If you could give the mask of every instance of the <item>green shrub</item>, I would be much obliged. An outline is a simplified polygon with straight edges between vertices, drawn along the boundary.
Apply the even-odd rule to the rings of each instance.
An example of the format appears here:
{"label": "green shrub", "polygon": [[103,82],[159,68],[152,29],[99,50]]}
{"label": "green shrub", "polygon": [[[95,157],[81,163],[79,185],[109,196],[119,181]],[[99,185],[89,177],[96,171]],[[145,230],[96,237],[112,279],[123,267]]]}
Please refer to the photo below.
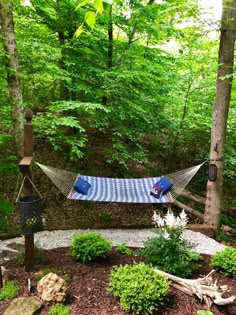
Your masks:
{"label": "green shrub", "polygon": [[151,314],[153,311],[158,309],[158,306],[163,304],[164,298],[167,295],[169,287],[169,281],[154,271],[153,268],[143,263],[138,264],[119,266],[114,267],[110,274],[108,292],[112,293],[115,297],[119,297],[122,308],[127,311],[133,311],[137,313]]}
{"label": "green shrub", "polygon": [[157,237],[148,239],[144,244],[144,248],[139,251],[140,254],[147,258],[148,262],[149,262],[154,266],[163,271],[173,274],[177,276],[186,277],[192,274],[195,269],[199,268],[199,264],[193,263],[202,259],[201,255],[191,250],[194,246],[181,237],[182,233],[181,229],[175,228],[169,232],[168,238],[160,231]]}
{"label": "green shrub", "polygon": [[236,248],[231,247],[227,247],[223,250],[218,252],[214,255],[212,256],[210,264],[212,267],[218,270],[223,272],[226,276],[231,276],[235,278],[236,278]]}
{"label": "green shrub", "polygon": [[125,243],[120,243],[122,244],[118,244],[116,247],[116,250],[122,254],[129,255],[130,257],[133,253],[133,251],[127,247]]}
{"label": "green shrub", "polygon": [[49,315],[70,315],[70,310],[68,306],[61,304],[54,304],[50,307],[49,311]]}
{"label": "green shrub", "polygon": [[74,257],[75,257],[79,260],[81,260],[85,263],[86,263],[100,257],[105,257],[111,249],[112,245],[111,241],[108,240],[99,234],[95,233],[88,232],[80,235],[74,235],[70,246],[69,254]]}
{"label": "green shrub", "polygon": [[[36,264],[40,264],[45,262],[46,261],[45,257],[42,252],[42,250],[38,244],[37,245],[37,241],[34,246],[34,261]],[[17,254],[16,257],[16,263],[21,266],[23,266],[25,262],[25,248],[21,248]]]}
{"label": "green shrub", "polygon": [[17,285],[12,281],[9,281],[4,284],[4,285],[0,290],[0,300],[3,300],[12,299],[16,297],[18,293],[19,289]]}

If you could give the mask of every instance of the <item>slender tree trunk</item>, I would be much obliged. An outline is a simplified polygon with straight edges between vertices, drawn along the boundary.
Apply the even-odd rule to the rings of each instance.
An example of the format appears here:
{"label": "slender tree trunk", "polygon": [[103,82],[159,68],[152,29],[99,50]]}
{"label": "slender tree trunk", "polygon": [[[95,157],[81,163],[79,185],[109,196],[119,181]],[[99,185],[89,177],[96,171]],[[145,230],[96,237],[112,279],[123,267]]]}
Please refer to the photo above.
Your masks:
{"label": "slender tree trunk", "polygon": [[230,99],[233,75],[234,50],[236,30],[236,0],[224,0],[223,7],[223,11],[221,25],[220,41],[218,61],[219,66],[218,69],[216,87],[216,96],[212,120],[211,140],[210,157],[211,163],[216,165],[218,170],[217,180],[214,183],[208,180],[204,219],[204,223],[209,224],[213,227],[216,234],[218,233],[220,221],[220,212],[223,190],[223,181],[224,159],[226,136],[228,114]]}
{"label": "slender tree trunk", "polygon": [[[61,29],[60,31],[60,26],[62,23],[60,15],[61,7],[61,2],[60,0],[56,0],[57,8],[57,16],[58,14],[57,21],[59,26],[58,33],[58,38],[60,46],[61,52],[61,56],[59,60],[59,67],[62,71],[66,70],[65,60],[64,53],[64,49],[65,41],[66,41],[64,32]],[[60,83],[60,99],[62,100],[66,100],[70,99],[69,92],[68,88],[66,87],[65,83],[61,78]]]}
{"label": "slender tree trunk", "polygon": [[[109,16],[108,33],[108,41],[107,58],[107,67],[110,71],[112,69],[113,65],[113,30],[112,13],[112,6],[110,9]],[[105,94],[102,98],[102,104],[105,105],[107,104],[108,99],[106,95]]]}
{"label": "slender tree trunk", "polygon": [[23,122],[24,118],[23,111],[23,101],[21,89],[18,74],[19,65],[18,60],[18,56],[16,42],[15,38],[13,17],[12,6],[12,1],[2,0],[4,1],[0,1],[0,23],[6,62],[7,70],[7,78],[8,88],[11,106],[12,112],[14,133],[17,149],[17,153],[19,157],[23,157]]}

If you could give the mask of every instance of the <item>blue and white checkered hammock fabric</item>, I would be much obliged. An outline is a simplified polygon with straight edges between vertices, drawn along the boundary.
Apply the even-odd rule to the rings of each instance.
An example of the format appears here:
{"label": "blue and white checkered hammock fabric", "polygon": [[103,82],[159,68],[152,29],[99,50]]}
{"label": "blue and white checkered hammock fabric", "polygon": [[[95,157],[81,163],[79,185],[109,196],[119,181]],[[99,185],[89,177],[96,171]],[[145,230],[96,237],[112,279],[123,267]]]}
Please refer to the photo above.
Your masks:
{"label": "blue and white checkered hammock fabric", "polygon": [[173,202],[170,193],[164,194],[160,199],[154,198],[156,197],[150,195],[150,192],[153,186],[161,177],[143,178],[132,178],[128,179],[99,177],[87,176],[83,175],[83,179],[84,179],[90,183],[91,187],[89,190],[87,195],[80,194],[73,189],[68,196],[68,199],[93,201],[104,202],[132,203],[169,203]]}
{"label": "blue and white checkered hammock fabric", "polygon": [[171,203],[178,197],[189,182],[199,169],[206,161],[198,165],[166,175],[168,179],[173,185],[168,193],[162,195],[159,199],[150,194],[154,185],[158,182],[161,177],[139,178],[127,178],[129,179],[97,177],[82,175],[83,179],[87,181],[91,186],[86,196],[75,191],[73,187],[77,179],[78,174],[35,162],[41,169],[51,180],[58,189],[63,193],[66,198],[74,200],[82,200],[102,202],[133,203]]}

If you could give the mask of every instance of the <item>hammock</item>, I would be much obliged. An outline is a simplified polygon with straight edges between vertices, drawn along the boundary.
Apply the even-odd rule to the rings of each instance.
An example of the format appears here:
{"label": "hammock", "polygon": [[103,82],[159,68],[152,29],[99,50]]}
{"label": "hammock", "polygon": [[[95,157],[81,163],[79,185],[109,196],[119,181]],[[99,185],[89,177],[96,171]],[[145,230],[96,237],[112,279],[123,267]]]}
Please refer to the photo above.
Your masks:
{"label": "hammock", "polygon": [[86,195],[78,192],[73,188],[78,176],[78,174],[56,168],[38,163],[36,163],[41,169],[50,179],[66,198],[74,200],[82,200],[102,202],[133,203],[172,203],[181,193],[199,169],[204,163],[179,171],[164,176],[173,184],[169,192],[163,194],[160,198],[156,198],[150,194],[152,188],[162,177],[140,178],[131,178],[127,179],[98,177],[83,175],[83,179],[91,185],[91,186]]}

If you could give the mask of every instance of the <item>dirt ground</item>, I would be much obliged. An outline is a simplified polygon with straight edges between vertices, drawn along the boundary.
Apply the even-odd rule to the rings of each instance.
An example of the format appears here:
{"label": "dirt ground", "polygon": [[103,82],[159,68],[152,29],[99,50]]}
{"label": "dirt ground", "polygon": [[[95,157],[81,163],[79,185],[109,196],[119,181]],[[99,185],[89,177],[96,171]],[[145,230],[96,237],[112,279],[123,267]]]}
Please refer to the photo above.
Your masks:
{"label": "dirt ground", "polygon": [[[143,259],[134,255],[133,256],[121,255],[114,247],[107,258],[85,264],[79,262],[67,255],[69,248],[56,248],[48,251],[44,250],[43,253],[47,259],[45,263],[40,265],[35,265],[35,272],[25,272],[24,267],[17,266],[14,259],[9,261],[6,266],[9,270],[9,277],[19,285],[20,289],[19,296],[25,296],[32,295],[37,296],[36,289],[37,282],[34,275],[40,270],[47,268],[57,268],[60,276],[65,276],[70,279],[68,286],[68,294],[66,303],[68,304],[72,315],[126,315],[131,314],[121,309],[119,300],[110,295],[107,291],[109,274],[113,265],[127,264],[131,264],[135,261],[137,262]],[[198,310],[206,309],[205,305],[196,297],[191,297],[176,289],[170,288],[169,294],[165,304],[156,314],[161,315],[196,315]],[[216,315],[231,315],[236,314],[236,304],[225,306],[219,306],[213,305],[211,311]],[[229,295],[235,294],[236,290],[236,279],[228,278],[217,272],[215,277],[220,285],[227,284],[230,289]],[[196,278],[208,274],[212,268],[209,265],[210,256],[204,255],[204,261],[201,268],[193,274],[192,278]],[[0,314],[3,314],[10,301],[0,301]],[[48,314],[50,304],[46,304],[39,315],[44,315]],[[32,279],[32,292],[28,294],[27,287],[27,279]]]}

